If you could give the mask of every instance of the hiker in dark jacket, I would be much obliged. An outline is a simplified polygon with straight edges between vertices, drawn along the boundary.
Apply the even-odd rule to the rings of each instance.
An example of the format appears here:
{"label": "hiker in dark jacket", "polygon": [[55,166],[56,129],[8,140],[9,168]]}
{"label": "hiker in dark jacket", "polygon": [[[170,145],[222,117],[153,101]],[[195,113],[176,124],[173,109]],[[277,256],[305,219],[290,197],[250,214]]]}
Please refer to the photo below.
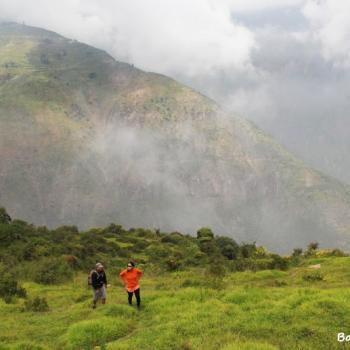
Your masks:
{"label": "hiker in dark jacket", "polygon": [[102,304],[105,304],[106,300],[106,296],[107,280],[103,265],[101,263],[97,263],[94,270],[91,273],[91,283],[93,291],[93,308],[96,308],[96,304],[99,299],[101,299]]}

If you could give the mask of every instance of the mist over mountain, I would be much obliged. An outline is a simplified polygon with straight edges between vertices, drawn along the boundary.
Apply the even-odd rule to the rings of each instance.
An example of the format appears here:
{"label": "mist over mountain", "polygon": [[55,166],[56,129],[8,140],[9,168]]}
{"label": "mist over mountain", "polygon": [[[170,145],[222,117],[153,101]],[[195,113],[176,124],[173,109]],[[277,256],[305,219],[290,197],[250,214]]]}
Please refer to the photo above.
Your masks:
{"label": "mist over mountain", "polygon": [[198,227],[209,226],[216,232],[245,241],[256,240],[272,249],[283,251],[317,240],[324,246],[350,248],[350,188],[336,180],[310,168],[250,122],[224,111],[211,99],[165,76],[140,70],[131,65],[116,61],[106,52],[42,29],[11,23],[2,23],[0,28],[0,203],[13,215],[41,225],[55,226],[65,224],[76,224],[83,228],[117,222],[129,227],[140,226],[193,233]]}

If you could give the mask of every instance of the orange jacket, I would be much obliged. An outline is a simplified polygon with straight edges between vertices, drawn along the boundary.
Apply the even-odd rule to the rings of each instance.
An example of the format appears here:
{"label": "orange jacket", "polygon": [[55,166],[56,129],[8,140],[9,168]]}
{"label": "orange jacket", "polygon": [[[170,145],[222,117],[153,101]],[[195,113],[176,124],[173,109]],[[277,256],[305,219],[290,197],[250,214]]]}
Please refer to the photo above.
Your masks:
{"label": "orange jacket", "polygon": [[142,275],[142,271],[136,268],[131,269],[130,271],[126,269],[120,273],[120,277],[123,281],[128,291],[131,292],[138,289],[139,287],[139,279],[140,281]]}

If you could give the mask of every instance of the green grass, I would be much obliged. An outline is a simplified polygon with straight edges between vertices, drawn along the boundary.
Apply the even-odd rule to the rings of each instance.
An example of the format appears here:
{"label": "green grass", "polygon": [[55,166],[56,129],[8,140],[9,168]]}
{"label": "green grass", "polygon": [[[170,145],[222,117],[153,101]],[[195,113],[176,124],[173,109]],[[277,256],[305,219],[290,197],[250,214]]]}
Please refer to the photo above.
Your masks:
{"label": "green grass", "polygon": [[141,311],[127,305],[126,294],[115,275],[110,276],[112,285],[108,290],[107,305],[98,305],[96,310],[91,310],[91,291],[85,286],[86,276],[78,274],[70,283],[53,286],[44,286],[33,283],[24,283],[30,298],[37,296],[46,297],[50,308],[48,312],[38,313],[22,311],[24,300],[18,299],[12,304],[0,303],[0,318],[1,324],[0,349],[93,349],[95,345],[108,350],[127,349],[218,349],[224,350],[323,349],[346,349],[350,346],[337,343],[337,332],[349,332],[350,316],[350,257],[340,258],[323,258],[320,268],[325,280],[307,282],[301,277],[312,270],[306,266],[294,268],[286,272],[277,271],[239,272],[227,275],[218,289],[211,281],[212,277],[200,269],[158,274],[146,273],[141,285],[143,304]]}

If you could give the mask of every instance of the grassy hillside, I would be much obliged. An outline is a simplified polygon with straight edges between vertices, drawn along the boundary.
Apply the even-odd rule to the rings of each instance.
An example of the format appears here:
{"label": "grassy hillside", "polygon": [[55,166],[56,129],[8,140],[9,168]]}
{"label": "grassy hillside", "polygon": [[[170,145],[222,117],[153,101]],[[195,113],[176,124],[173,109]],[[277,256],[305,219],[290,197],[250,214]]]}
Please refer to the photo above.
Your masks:
{"label": "grassy hillside", "polygon": [[82,227],[103,226],[115,220],[126,226],[138,226],[173,231],[194,232],[200,226],[209,226],[219,233],[233,236],[240,240],[255,240],[273,249],[287,251],[298,245],[303,246],[315,239],[324,247],[350,247],[350,188],[308,167],[248,121],[227,114],[213,101],[193,90],[165,76],[141,71],[131,65],[116,61],[105,52],[45,30],[12,23],[0,24],[0,202],[16,215],[36,224],[52,227],[64,224]]}
{"label": "grassy hillside", "polygon": [[[349,314],[350,258],[340,251],[321,251],[312,243],[305,252],[296,249],[290,257],[281,257],[253,244],[238,245],[231,239],[212,235],[209,229],[199,229],[197,238],[176,233],[169,234],[141,229],[126,230],[114,223],[105,228],[79,232],[73,227],[64,227],[51,231],[16,220],[10,221],[4,210],[0,212],[1,257],[0,270],[0,318],[1,323],[0,350],[85,349],[160,349],[283,350],[346,349],[350,346],[337,343],[337,332],[348,332]],[[126,294],[118,278],[119,273],[132,258],[145,273],[141,283],[142,309],[127,306]],[[106,305],[99,304],[96,310],[91,309],[91,291],[87,286],[87,272],[98,259],[105,264],[110,285]]]}

